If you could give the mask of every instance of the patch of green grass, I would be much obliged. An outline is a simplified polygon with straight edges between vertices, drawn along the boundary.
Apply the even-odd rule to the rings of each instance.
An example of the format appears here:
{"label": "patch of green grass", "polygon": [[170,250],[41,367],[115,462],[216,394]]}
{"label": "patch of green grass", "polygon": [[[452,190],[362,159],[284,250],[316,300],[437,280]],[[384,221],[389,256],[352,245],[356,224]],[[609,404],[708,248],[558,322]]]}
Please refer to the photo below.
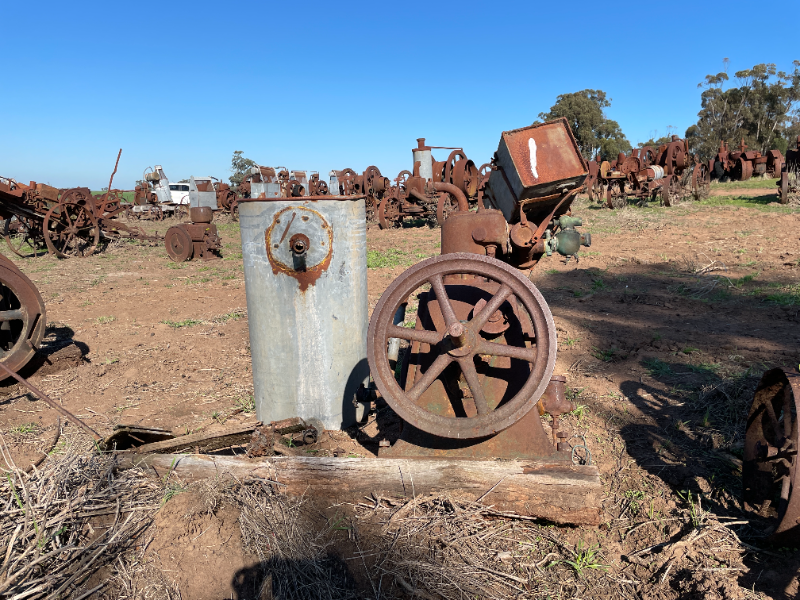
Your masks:
{"label": "patch of green grass", "polygon": [[598,277],[592,280],[592,290],[594,291],[598,291],[602,290],[606,288],[606,285],[602,278]]}
{"label": "patch of green grass", "polygon": [[569,414],[576,417],[579,422],[583,420],[584,417],[588,414],[589,410],[588,406],[584,405],[577,405],[576,408],[568,413]]}
{"label": "patch of green grass", "polygon": [[165,320],[160,322],[174,328],[189,327],[201,324],[204,322],[201,320],[190,319],[186,319],[181,321],[175,321]]}
{"label": "patch of green grass", "polygon": [[579,298],[583,296],[585,294],[580,290],[572,290],[572,293],[574,297]]}
{"label": "patch of green grass", "polygon": [[607,349],[601,351],[598,347],[593,347],[592,355],[596,358],[605,362],[610,362],[617,358],[620,350],[613,346]]}
{"label": "patch of green grass", "polygon": [[171,499],[175,496],[186,491],[187,487],[183,484],[179,482],[172,481],[167,484],[165,488],[164,495],[162,499],[162,505],[167,503]]}
{"label": "patch of green grass", "polygon": [[233,319],[235,321],[241,319],[244,315],[244,313],[240,311],[233,311],[220,316],[214,319],[215,322],[221,322],[223,323]]}
{"label": "patch of green grass", "polygon": [[772,303],[784,306],[791,306],[800,305],[800,284],[796,285],[788,286],[782,291],[769,294],[765,296],[765,300]]}
{"label": "patch of green grass", "polygon": [[107,324],[116,321],[116,317],[114,316],[101,316],[96,319],[97,323],[100,324]]}
{"label": "patch of green grass", "polygon": [[566,346],[571,347],[578,343],[580,340],[580,338],[575,338],[567,337],[564,342]]}
{"label": "patch of green grass", "polygon": [[546,274],[550,275],[554,275],[559,273],[559,270],[554,268],[553,268],[546,270]]}
{"label": "patch of green grass", "polygon": [[651,376],[657,378],[669,376],[673,373],[670,365],[656,358],[643,360],[643,365]]}
{"label": "patch of green grass", "polygon": [[383,268],[391,268],[401,266],[409,266],[414,263],[414,256],[404,251],[397,249],[389,249],[384,252],[373,250],[368,250],[367,255],[367,267],[372,269]]}
{"label": "patch of green grass", "polygon": [[549,567],[561,563],[570,566],[575,572],[578,577],[584,577],[584,570],[595,569],[607,570],[608,566],[599,562],[600,556],[600,549],[599,545],[593,545],[586,547],[581,539],[578,543],[574,551],[571,551],[573,555],[573,560],[564,559],[552,562]]}
{"label": "patch of green grass", "polygon": [[721,190],[730,189],[776,189],[776,183],[779,179],[770,179],[752,178],[745,181],[731,181],[725,182],[713,181],[710,185],[710,189],[717,189]]}
{"label": "patch of green grass", "polygon": [[722,365],[719,363],[707,363],[703,362],[705,363],[691,364],[687,365],[692,372],[703,374],[715,374],[721,369]]}
{"label": "patch of green grass", "polygon": [[254,395],[250,395],[244,396],[236,399],[235,402],[236,407],[242,409],[243,412],[247,413],[251,413],[255,412],[255,402]]}
{"label": "patch of green grass", "polygon": [[763,212],[788,213],[794,213],[800,211],[799,207],[787,205],[769,206],[769,204],[778,202],[776,194],[769,194],[758,196],[717,196],[693,203],[696,206],[701,207],[705,206],[712,207],[731,206],[738,207],[753,208]]}
{"label": "patch of green grass", "polygon": [[38,430],[38,425],[34,423],[24,423],[11,428],[10,432],[13,434],[24,435],[28,435],[34,433]]}
{"label": "patch of green grass", "polygon": [[691,354],[697,352],[699,352],[699,350],[700,349],[689,346],[688,346],[680,350],[685,354]]}

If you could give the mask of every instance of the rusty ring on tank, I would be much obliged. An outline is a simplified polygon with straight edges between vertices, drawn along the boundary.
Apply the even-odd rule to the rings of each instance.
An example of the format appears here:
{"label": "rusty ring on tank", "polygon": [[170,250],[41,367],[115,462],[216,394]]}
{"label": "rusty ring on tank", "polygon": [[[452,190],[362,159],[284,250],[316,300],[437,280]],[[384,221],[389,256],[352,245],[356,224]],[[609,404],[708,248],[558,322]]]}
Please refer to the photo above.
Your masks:
{"label": "rusty ring on tank", "polygon": [[[521,419],[535,406],[548,385],[555,366],[556,350],[556,333],[554,321],[546,302],[534,285],[516,269],[491,257],[465,253],[452,253],[425,260],[407,270],[388,287],[377,304],[370,321],[367,352],[371,373],[383,398],[403,420],[417,428],[437,436],[454,439],[471,439],[489,436],[506,429]],[[450,275],[471,275],[491,279],[501,284],[497,294],[508,288],[507,302],[514,296],[532,318],[535,346],[527,349],[511,345],[512,357],[531,362],[532,369],[524,385],[514,397],[495,410],[469,418],[441,416],[423,409],[397,384],[387,356],[387,342],[390,337],[414,336],[431,345],[431,352],[439,354],[437,359],[449,363],[492,352],[482,352],[489,342],[480,337],[478,314],[464,324],[464,332],[445,321],[450,334],[406,329],[392,325],[398,307],[420,286],[430,281],[433,290],[444,287],[443,278]],[[414,395],[421,396],[424,391],[415,389]],[[424,388],[433,384],[434,377]]]}

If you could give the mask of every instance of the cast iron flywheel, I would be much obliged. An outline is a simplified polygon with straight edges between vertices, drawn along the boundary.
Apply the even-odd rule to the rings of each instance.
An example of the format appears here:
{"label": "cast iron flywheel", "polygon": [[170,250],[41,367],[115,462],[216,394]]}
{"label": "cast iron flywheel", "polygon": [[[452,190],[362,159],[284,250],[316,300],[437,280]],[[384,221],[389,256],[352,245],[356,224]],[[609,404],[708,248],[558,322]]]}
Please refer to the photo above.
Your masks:
{"label": "cast iron flywheel", "polygon": [[[555,366],[557,344],[554,321],[546,302],[534,285],[518,270],[494,258],[467,253],[452,253],[424,260],[406,271],[387,288],[373,312],[368,331],[368,359],[372,375],[384,399],[404,421],[431,434],[450,439],[471,439],[489,436],[508,428],[532,410],[548,385]],[[433,403],[420,401],[421,397],[445,372],[452,373],[455,368],[460,370],[459,381],[474,404],[475,413],[470,416],[445,410]],[[424,344],[425,367],[403,389],[396,380],[388,358],[387,345],[391,337]],[[422,293],[440,318],[426,322],[418,318],[414,329],[393,325],[397,309],[417,290],[428,285],[431,293]],[[499,403],[489,394],[500,369],[486,368],[498,356],[510,359],[510,369],[522,374],[520,386],[511,390]],[[498,335],[503,328],[497,319],[502,310],[515,322],[517,313],[523,314],[527,332],[525,336]],[[478,302],[456,300],[480,295]]]}
{"label": "cast iron flywheel", "polygon": [[748,416],[742,472],[743,476],[744,499],[749,509],[768,521],[773,542],[796,547],[800,541],[800,495],[797,491],[798,481],[797,453],[800,448],[800,433],[798,429],[798,414],[800,410],[800,372],[777,368],[766,372],[759,383]]}
{"label": "cast iron flywheel", "polygon": [[[15,372],[19,371],[32,359],[40,345],[45,333],[46,323],[45,305],[41,296],[35,285],[20,271],[7,260],[3,259],[0,263],[0,359],[6,367]],[[0,380],[5,380],[6,376],[0,376]]]}

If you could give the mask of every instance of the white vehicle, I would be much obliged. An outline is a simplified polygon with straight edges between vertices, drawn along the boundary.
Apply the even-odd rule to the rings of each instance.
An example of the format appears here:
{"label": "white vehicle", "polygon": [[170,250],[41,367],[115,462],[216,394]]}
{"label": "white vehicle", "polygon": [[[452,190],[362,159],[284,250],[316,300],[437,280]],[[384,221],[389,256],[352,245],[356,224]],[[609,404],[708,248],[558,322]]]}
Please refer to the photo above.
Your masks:
{"label": "white vehicle", "polygon": [[182,205],[191,203],[189,198],[190,188],[189,183],[170,183],[169,185],[170,195],[172,203]]}

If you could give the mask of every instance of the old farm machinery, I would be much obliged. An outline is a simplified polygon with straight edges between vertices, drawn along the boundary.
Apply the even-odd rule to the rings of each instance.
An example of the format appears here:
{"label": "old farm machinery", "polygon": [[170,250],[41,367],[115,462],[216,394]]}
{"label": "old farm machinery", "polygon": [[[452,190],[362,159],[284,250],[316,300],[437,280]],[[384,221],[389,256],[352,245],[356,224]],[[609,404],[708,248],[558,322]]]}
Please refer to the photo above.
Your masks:
{"label": "old farm machinery", "polygon": [[[0,362],[12,371],[17,372],[30,362],[41,344],[46,329],[46,315],[44,302],[37,288],[9,259],[0,254]],[[6,379],[5,373],[0,373],[0,381]]]}
{"label": "old farm machinery", "polygon": [[107,191],[95,197],[88,188],[74,188],[62,190],[34,182],[27,185],[21,184],[10,178],[0,178],[0,215],[5,221],[3,226],[5,239],[10,249],[19,256],[36,256],[46,248],[48,252],[60,258],[83,257],[93,254],[100,243],[122,237],[153,241],[161,240],[156,236],[150,236],[138,228],[131,228],[114,219],[126,210],[120,191],[111,188],[121,153],[120,149]]}
{"label": "old farm machinery", "polygon": [[[566,121],[562,119],[504,133],[481,191],[484,200],[474,212],[462,206],[448,215],[441,228],[441,255],[421,262],[407,270],[386,289],[373,312],[368,331],[368,357],[371,374],[382,397],[404,421],[401,436],[393,446],[380,448],[380,457],[434,457],[531,459],[558,465],[571,465],[576,454],[560,424],[559,417],[575,407],[565,396],[565,378],[553,375],[557,348],[554,320],[544,299],[526,274],[545,255],[560,254],[568,260],[590,243],[589,235],[576,231],[582,220],[570,215],[570,205],[587,177],[587,167]],[[418,306],[414,328],[402,327],[406,306]],[[399,339],[409,345],[395,376]],[[543,425],[541,414],[551,415],[550,424]]]}
{"label": "old farm machinery", "polygon": [[[465,210],[480,203],[484,180],[488,178],[488,164],[479,168],[469,159],[461,148],[427,146],[425,138],[418,138],[417,147],[412,149],[413,171],[402,170],[388,189],[383,189],[377,213],[377,219],[381,228],[400,227],[405,218],[422,219],[441,225],[450,213],[456,210]],[[452,150],[445,161],[436,161],[431,153],[433,149]]]}
{"label": "old farm machinery", "polygon": [[186,216],[189,203],[189,184],[184,182],[171,183],[167,177],[161,165],[156,165],[154,169],[146,168],[142,180],[135,186],[133,204],[128,206],[126,214],[128,218],[156,220],[160,221],[168,217],[182,218]]}
{"label": "old farm machinery", "polygon": [[800,494],[798,490],[798,451],[800,447],[800,433],[798,429],[798,414],[800,410],[800,372],[793,370],[776,368],[766,372],[757,387],[748,417],[742,470],[745,508],[760,517],[767,519],[767,534],[772,543],[796,547],[800,542]]}
{"label": "old farm machinery", "polygon": [[764,176],[772,178],[778,178],[784,163],[784,157],[779,150],[772,149],[764,156],[759,151],[747,150],[747,146],[742,138],[737,150],[730,152],[727,142],[721,142],[717,154],[707,163],[711,178],[721,182],[732,181],[745,181],[756,176]]}
{"label": "old farm machinery", "polygon": [[[630,203],[641,204],[650,201],[657,201],[666,206],[672,206],[688,198],[701,199],[708,196],[710,183],[708,167],[689,153],[687,141],[674,136],[671,141],[656,149],[648,146],[634,150],[626,157],[622,152],[612,164],[606,161],[590,165],[590,177],[586,185],[589,198],[598,197],[603,191],[605,195],[605,205],[609,208],[619,208]],[[598,171],[593,178],[591,172],[595,170]]]}
{"label": "old farm machinery", "polygon": [[785,160],[777,183],[778,189],[778,200],[782,204],[796,203],[800,198],[800,182],[797,177],[800,176],[800,136],[798,136],[796,143],[796,147],[787,151]]}

